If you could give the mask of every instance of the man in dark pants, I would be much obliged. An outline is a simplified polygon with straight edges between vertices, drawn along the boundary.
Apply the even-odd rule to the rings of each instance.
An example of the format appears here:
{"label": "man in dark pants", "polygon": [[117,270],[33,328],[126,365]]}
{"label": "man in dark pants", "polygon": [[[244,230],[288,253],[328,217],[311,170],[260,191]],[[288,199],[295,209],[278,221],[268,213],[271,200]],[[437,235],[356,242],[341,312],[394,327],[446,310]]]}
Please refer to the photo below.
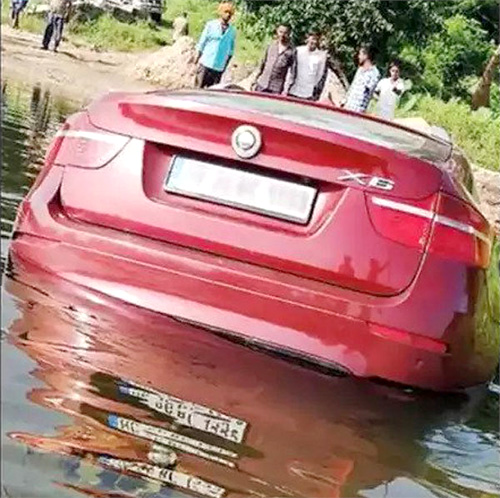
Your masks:
{"label": "man in dark pants", "polygon": [[28,2],[28,0],[12,0],[11,3],[11,19],[12,27],[16,29],[19,27],[19,17],[22,11],[26,6]]}
{"label": "man in dark pants", "polygon": [[195,62],[198,66],[195,84],[197,88],[205,88],[220,83],[223,73],[227,68],[234,53],[236,34],[236,29],[229,23],[235,12],[232,2],[225,1],[220,4],[218,9],[219,19],[210,21],[206,24],[197,46],[197,54]]}
{"label": "man in dark pants", "polygon": [[[290,42],[290,28],[285,25],[279,25],[276,32],[276,40],[271,43],[267,49],[259,69],[254,86],[255,91],[277,94],[283,93],[288,72],[294,66],[296,55],[295,49]],[[292,80],[289,85],[293,84]]]}
{"label": "man in dark pants", "polygon": [[72,0],[51,0],[47,23],[44,34],[42,44],[42,49],[48,50],[51,39],[54,35],[54,46],[53,50],[56,52],[61,41],[65,21],[68,20],[70,13],[72,4]]}

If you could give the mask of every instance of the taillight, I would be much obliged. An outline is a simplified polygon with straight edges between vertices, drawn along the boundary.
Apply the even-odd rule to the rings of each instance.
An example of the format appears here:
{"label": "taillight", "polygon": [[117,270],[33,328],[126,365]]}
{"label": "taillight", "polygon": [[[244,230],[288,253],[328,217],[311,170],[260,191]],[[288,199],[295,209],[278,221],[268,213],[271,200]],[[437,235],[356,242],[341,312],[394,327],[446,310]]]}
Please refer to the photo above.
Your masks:
{"label": "taillight", "polygon": [[474,266],[487,267],[489,263],[491,248],[491,229],[488,222],[471,206],[454,197],[444,194],[440,194],[434,228],[429,248],[429,252],[448,258],[459,260]]}
{"label": "taillight", "polygon": [[60,128],[49,146],[46,152],[44,164],[45,167],[50,167],[54,162],[58,154],[63,142],[63,135],[65,131],[69,128],[69,123],[64,123]]}
{"label": "taillight", "polygon": [[54,159],[55,164],[66,166],[72,166],[84,168],[98,168],[103,166],[113,159],[125,146],[129,142],[130,137],[107,132],[94,127],[90,122],[86,113],[82,112],[72,116],[67,123],[67,127],[60,130],[56,136],[56,140],[61,140]]}
{"label": "taillight", "polygon": [[375,229],[383,236],[406,246],[417,248],[423,251],[430,234],[432,224],[433,212],[437,199],[435,195],[421,201],[413,201],[412,203],[402,202],[376,196],[367,195],[369,216]]}
{"label": "taillight", "polygon": [[44,163],[33,184],[27,197],[28,198],[30,197],[32,192],[34,192],[43,181],[48,174],[58,154],[63,142],[63,137],[62,133],[69,128],[69,123],[64,123],[61,127],[56,135],[50,144],[45,154]]}
{"label": "taillight", "polygon": [[427,247],[428,251],[446,258],[461,261],[473,266],[482,267],[487,267],[489,263],[491,240],[491,228],[487,221],[473,207],[457,198],[441,193],[425,200],[409,203],[376,196],[367,196],[369,214],[374,227],[382,236],[407,246],[423,250]]}

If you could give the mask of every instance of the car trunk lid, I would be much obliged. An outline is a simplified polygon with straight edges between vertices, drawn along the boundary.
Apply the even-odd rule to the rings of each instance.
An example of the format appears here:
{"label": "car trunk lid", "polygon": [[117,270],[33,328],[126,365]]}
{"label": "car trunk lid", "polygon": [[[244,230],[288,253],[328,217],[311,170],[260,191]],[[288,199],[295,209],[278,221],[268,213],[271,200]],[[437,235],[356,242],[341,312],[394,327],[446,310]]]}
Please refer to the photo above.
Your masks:
{"label": "car trunk lid", "polygon": [[[126,231],[322,281],[374,294],[393,296],[407,287],[416,273],[429,235],[431,218],[420,220],[418,243],[405,243],[387,236],[378,226],[379,213],[373,211],[373,198],[392,199],[432,212],[441,181],[441,171],[435,164],[446,160],[446,145],[420,134],[351,114],[285,100],[220,92],[181,92],[133,95],[114,94],[89,107],[85,126],[94,132],[133,137],[114,158],[96,168],[74,164],[75,145],[68,139],[66,151],[63,146],[59,162],[73,166],[66,170],[61,191],[62,204],[69,216],[89,223]],[[235,152],[231,139],[235,130],[242,125],[255,126],[262,139],[262,147],[254,157],[244,160]],[[199,179],[208,176],[213,179],[210,189]],[[253,195],[253,189],[259,189],[260,195]]]}

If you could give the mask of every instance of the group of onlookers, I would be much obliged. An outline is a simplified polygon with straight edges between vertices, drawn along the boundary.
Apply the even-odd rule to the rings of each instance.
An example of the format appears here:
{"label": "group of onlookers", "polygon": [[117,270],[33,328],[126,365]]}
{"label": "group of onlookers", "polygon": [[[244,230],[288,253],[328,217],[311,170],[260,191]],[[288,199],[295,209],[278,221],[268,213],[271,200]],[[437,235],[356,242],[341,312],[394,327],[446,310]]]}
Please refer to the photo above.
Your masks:
{"label": "group of onlookers", "polygon": [[[291,29],[285,24],[280,24],[277,28],[275,38],[266,49],[252,86],[253,91],[275,94],[284,94],[296,98],[314,101],[319,100],[323,92],[330,63],[328,52],[321,47],[322,37],[319,32],[310,32],[304,45],[295,48],[291,42]],[[375,110],[376,114],[386,119],[392,119],[400,97],[406,88],[400,76],[400,65],[396,60],[390,64],[388,77],[381,79],[380,73],[374,62],[374,55],[370,46],[363,46],[358,50],[357,57],[358,69],[343,101],[336,104],[348,110],[362,113],[366,112],[373,96],[378,100]],[[196,83],[197,88],[206,88],[219,84],[223,74],[228,67],[235,51],[236,29],[230,22],[235,12],[233,2],[223,0],[218,9],[219,18],[206,23],[197,46],[197,54],[195,62],[197,66]],[[73,0],[50,0],[48,19],[43,37],[42,48],[47,50],[52,39],[54,39],[53,49],[56,51],[61,41],[64,24],[69,17]],[[174,39],[189,33],[187,13],[174,20]],[[20,14],[29,0],[11,0],[11,14],[13,26],[17,27]]]}
{"label": "group of onlookers", "polygon": [[[297,47],[292,46],[290,28],[284,23],[277,27],[275,39],[267,47],[258,70],[252,87],[253,91],[276,94],[284,94],[296,98],[314,101],[319,100],[323,92],[330,63],[327,51],[321,48],[322,37],[320,33],[310,32],[304,45]],[[392,119],[400,97],[405,89],[404,82],[400,76],[400,66],[398,61],[391,62],[388,76],[382,79],[379,71],[374,62],[373,49],[367,45],[359,49],[357,55],[358,68],[346,95],[340,106],[348,110],[362,113],[366,112],[374,95],[378,100],[375,110],[377,115],[386,119]],[[196,87],[203,88],[213,86],[219,83],[234,54],[236,30],[230,22],[235,10],[232,2],[224,1],[219,6],[219,19],[210,21],[206,24],[197,46],[197,68]]]}

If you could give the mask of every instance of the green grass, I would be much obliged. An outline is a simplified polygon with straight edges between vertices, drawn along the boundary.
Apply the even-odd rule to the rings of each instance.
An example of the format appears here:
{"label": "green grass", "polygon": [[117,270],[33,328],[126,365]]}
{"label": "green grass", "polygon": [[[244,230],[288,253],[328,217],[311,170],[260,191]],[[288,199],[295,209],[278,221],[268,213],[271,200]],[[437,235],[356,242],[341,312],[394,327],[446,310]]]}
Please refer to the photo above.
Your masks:
{"label": "green grass", "polygon": [[495,115],[490,109],[483,108],[477,111],[472,111],[467,103],[459,100],[451,100],[447,102],[428,96],[422,96],[410,111],[400,110],[399,117],[420,116],[431,124],[443,127],[450,133],[454,141],[466,154],[472,162],[490,170],[500,171],[500,117]]}
{"label": "green grass", "polygon": [[206,22],[216,16],[218,2],[210,0],[165,0],[166,5],[163,16],[166,21],[172,21],[178,16],[184,12],[188,13],[189,18],[190,36],[197,39],[200,35]]}
{"label": "green grass", "polygon": [[[35,33],[42,33],[45,25],[45,22],[43,18],[36,16],[23,14],[20,18],[20,29],[30,32]],[[1,20],[2,24],[6,24],[10,23],[10,1],[4,0],[2,2],[1,16]]]}
{"label": "green grass", "polygon": [[93,47],[104,50],[113,50],[130,52],[133,51],[157,48],[170,42],[171,36],[170,30],[162,27],[157,27],[146,21],[140,20],[133,23],[123,22],[116,19],[109,14],[105,14],[94,20],[87,20],[83,22],[72,22],[69,27],[69,38],[73,41],[89,44]]}

